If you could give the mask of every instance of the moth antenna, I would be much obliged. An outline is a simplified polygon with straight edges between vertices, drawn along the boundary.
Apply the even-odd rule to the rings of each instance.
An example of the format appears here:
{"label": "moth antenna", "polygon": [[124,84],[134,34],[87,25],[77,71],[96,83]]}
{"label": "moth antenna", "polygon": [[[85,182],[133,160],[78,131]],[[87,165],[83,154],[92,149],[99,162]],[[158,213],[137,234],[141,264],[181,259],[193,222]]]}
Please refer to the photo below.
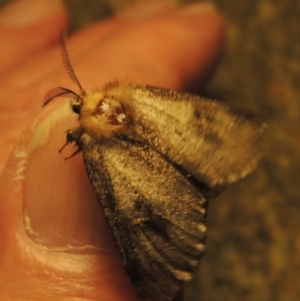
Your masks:
{"label": "moth antenna", "polygon": [[55,98],[58,97],[74,97],[74,96],[79,99],[80,97],[78,94],[69,89],[62,87],[55,87],[55,88],[49,91],[45,96],[43,106],[45,106],[51,101]]}
{"label": "moth antenna", "polygon": [[65,30],[64,30],[61,37],[61,47],[62,59],[65,70],[69,77],[78,88],[79,88],[81,92],[83,89],[75,73],[71,63],[70,60],[68,52],[67,43],[67,35]]}

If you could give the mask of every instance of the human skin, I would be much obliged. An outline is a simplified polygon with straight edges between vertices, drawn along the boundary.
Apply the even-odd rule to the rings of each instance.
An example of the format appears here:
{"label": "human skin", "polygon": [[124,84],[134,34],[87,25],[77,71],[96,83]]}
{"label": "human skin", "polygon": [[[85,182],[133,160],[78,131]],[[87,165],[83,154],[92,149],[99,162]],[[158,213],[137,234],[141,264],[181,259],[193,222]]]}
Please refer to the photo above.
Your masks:
{"label": "human skin", "polygon": [[[58,41],[63,27],[67,27],[68,15],[62,3],[56,0],[20,0],[11,4],[0,12],[0,38],[2,47],[0,51],[0,126],[2,130],[0,152],[2,174],[0,180],[0,296],[1,300],[117,300],[139,300],[123,268],[119,254],[85,172],[81,154],[67,161],[63,160],[73,149],[67,149],[61,155],[57,152],[64,143],[66,130],[76,125],[76,120],[68,106],[63,105],[68,99],[53,100],[46,108],[40,109],[46,92],[56,86],[68,87],[76,92],[76,88],[64,72],[59,53]],[[200,3],[181,8],[159,0],[133,6],[114,17],[95,24],[69,37],[68,42],[69,53],[76,73],[85,90],[94,89],[113,79],[123,80],[127,82],[148,84],[175,89],[188,89],[204,82],[215,66],[221,51],[224,33],[223,19],[213,6]],[[35,7],[28,16],[21,13],[30,7]]]}

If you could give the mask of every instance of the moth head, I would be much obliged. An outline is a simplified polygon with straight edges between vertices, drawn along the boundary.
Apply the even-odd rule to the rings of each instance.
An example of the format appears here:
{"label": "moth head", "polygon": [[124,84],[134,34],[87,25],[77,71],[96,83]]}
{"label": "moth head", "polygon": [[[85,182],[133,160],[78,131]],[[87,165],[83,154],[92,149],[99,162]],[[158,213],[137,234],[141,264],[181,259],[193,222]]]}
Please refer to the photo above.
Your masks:
{"label": "moth head", "polygon": [[79,116],[80,127],[84,129],[85,132],[96,139],[109,138],[117,134],[122,135],[128,133],[133,122],[134,110],[131,99],[131,93],[124,86],[117,82],[112,82],[105,85],[101,90],[88,93],[85,92],[76,76],[70,61],[67,49],[66,35],[64,32],[61,42],[61,51],[63,64],[69,77],[78,88],[79,90],[79,94],[67,88],[61,87],[57,87],[49,91],[45,96],[44,105],[48,104],[53,99],[57,97],[69,97],[72,110]]}

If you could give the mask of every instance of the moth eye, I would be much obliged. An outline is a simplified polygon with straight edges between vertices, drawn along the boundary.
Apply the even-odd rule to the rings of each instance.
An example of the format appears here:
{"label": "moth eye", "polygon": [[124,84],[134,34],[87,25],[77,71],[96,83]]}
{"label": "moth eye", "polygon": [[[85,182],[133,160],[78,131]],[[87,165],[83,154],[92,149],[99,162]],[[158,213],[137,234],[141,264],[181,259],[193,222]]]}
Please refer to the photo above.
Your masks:
{"label": "moth eye", "polygon": [[81,98],[77,97],[75,98],[73,98],[71,102],[71,106],[73,111],[77,114],[80,114],[81,110]]}
{"label": "moth eye", "polygon": [[72,107],[73,111],[77,114],[80,114],[81,108],[82,107],[78,104],[74,105],[72,105]]}
{"label": "moth eye", "polygon": [[106,116],[107,118],[108,123],[112,124],[113,125],[120,125],[126,122],[128,118],[128,116],[124,107],[121,102],[115,99],[111,98],[104,98],[106,99],[101,99],[98,104],[95,113],[97,115]]}

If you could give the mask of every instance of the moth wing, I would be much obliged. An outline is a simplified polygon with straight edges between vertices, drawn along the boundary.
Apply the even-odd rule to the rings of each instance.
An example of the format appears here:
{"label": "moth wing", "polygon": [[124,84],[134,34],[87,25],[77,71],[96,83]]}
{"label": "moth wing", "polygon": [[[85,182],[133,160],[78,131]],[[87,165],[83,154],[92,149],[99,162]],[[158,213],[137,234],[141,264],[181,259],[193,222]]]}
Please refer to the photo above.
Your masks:
{"label": "moth wing", "polygon": [[137,113],[135,127],[135,133],[144,139],[158,151],[192,175],[210,187],[224,187],[246,176],[255,168],[260,157],[259,142],[261,136],[265,129],[265,125],[255,122],[250,114],[239,112],[220,102],[207,99],[196,95],[147,86],[140,86],[134,85],[132,91],[133,103]]}
{"label": "moth wing", "polygon": [[98,198],[101,203],[122,255],[125,267],[140,296],[146,300],[172,300],[181,288],[181,282],[190,279],[193,269],[197,266],[204,251],[205,231],[206,201],[197,188],[190,183],[188,179],[150,147],[144,144],[114,138],[97,143],[91,142],[87,143],[83,151],[87,171]]}

